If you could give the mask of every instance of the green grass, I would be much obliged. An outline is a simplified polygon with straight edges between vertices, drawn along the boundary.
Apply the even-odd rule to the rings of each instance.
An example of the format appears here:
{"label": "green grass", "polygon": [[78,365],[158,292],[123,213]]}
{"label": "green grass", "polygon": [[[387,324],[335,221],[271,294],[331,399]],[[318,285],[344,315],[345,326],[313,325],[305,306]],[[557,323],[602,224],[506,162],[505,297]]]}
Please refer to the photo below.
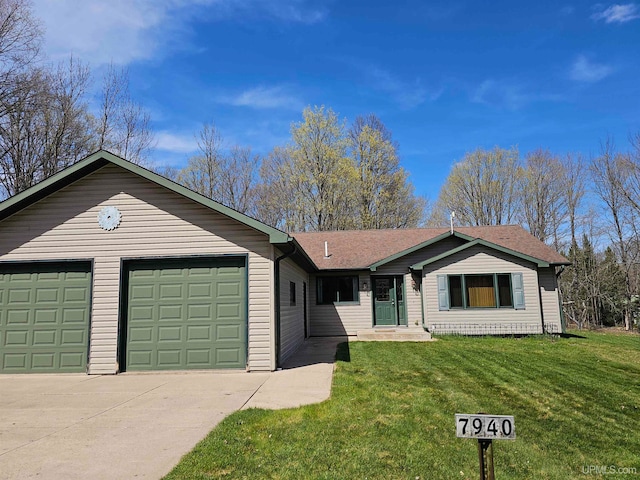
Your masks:
{"label": "green grass", "polygon": [[478,478],[477,441],[456,438],[454,414],[482,412],[515,415],[517,440],[494,442],[495,471],[498,479],[548,479],[599,478],[582,472],[591,465],[637,468],[638,475],[605,475],[614,478],[640,478],[640,336],[593,333],[579,333],[585,338],[480,338],[446,337],[431,343],[359,342],[340,346],[331,399],[320,404],[280,411],[248,410],[231,415],[194,448],[166,478],[223,479],[470,479]]}

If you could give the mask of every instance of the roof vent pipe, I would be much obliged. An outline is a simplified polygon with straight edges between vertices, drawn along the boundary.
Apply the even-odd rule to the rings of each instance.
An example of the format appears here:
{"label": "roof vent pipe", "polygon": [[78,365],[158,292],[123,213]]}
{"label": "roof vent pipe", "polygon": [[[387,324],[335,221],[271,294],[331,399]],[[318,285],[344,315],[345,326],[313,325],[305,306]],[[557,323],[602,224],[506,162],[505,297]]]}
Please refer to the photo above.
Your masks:
{"label": "roof vent pipe", "polygon": [[328,241],[325,241],[324,244],[324,258],[326,259],[330,258],[330,256],[328,252]]}
{"label": "roof vent pipe", "polygon": [[455,211],[452,211],[450,214],[450,224],[451,234],[455,233],[454,232],[454,225]]}

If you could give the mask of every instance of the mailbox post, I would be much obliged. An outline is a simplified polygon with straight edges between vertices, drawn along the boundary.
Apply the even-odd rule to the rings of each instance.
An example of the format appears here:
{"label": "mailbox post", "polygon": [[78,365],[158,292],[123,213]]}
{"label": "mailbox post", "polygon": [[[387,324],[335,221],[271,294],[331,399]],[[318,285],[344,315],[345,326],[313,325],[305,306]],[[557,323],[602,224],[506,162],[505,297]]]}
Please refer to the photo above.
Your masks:
{"label": "mailbox post", "polygon": [[516,440],[514,416],[478,414],[456,414],[456,435],[460,438],[472,438],[478,440],[478,448],[480,471],[480,480],[495,480],[493,456],[493,439],[499,439]]}

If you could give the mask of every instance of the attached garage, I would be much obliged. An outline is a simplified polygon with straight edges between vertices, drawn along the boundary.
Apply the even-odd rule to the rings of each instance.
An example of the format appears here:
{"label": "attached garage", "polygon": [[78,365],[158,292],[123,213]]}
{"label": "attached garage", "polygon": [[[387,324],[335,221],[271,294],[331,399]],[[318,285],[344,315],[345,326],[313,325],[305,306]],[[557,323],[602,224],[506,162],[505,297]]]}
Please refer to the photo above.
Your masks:
{"label": "attached garage", "polygon": [[204,257],[185,259],[154,259],[125,262],[127,294],[121,341],[120,370],[163,370],[245,368],[247,357],[247,305],[246,256],[231,256],[227,257]]}
{"label": "attached garage", "polygon": [[[306,261],[291,236],[103,150],[0,203],[0,373],[41,372],[85,372],[89,374],[115,374],[125,371],[204,369],[243,369],[249,371],[271,371],[303,341],[302,304],[280,310],[275,287],[281,259]],[[307,274],[300,268],[295,279],[283,274],[282,282],[297,281],[301,292]],[[282,317],[287,325],[280,329]],[[289,294],[288,287],[280,296]]]}
{"label": "attached garage", "polygon": [[86,372],[89,346],[91,291],[91,262],[85,262],[22,262],[20,263],[0,264],[0,344],[2,348],[0,358],[0,373]]}

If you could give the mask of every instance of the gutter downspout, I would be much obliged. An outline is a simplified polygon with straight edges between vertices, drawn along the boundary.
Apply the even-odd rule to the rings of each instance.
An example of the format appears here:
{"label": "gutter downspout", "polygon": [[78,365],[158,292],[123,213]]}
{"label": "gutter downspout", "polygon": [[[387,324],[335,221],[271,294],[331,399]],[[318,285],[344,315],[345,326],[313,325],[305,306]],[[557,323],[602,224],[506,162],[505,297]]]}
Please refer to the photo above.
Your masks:
{"label": "gutter downspout", "polygon": [[561,275],[565,269],[565,265],[561,265],[559,269],[555,274],[556,278],[556,287],[558,291],[558,299],[560,315],[561,325],[561,330],[562,334],[566,334],[566,320],[565,318],[562,297],[562,293],[560,290],[558,281]]}
{"label": "gutter downspout", "polygon": [[280,262],[285,259],[295,254],[297,250],[296,244],[294,242],[292,252],[286,253],[275,259],[274,265],[275,299],[275,334],[276,358],[276,369],[281,368],[280,362],[281,344],[281,313],[280,282]]}
{"label": "gutter downspout", "polygon": [[[423,288],[424,278],[421,270],[420,272],[418,290],[420,296],[421,304],[421,325],[424,331],[429,331],[426,327],[425,321],[424,300],[424,295]],[[413,280],[413,275],[416,274],[416,271],[410,269],[411,275]]]}

